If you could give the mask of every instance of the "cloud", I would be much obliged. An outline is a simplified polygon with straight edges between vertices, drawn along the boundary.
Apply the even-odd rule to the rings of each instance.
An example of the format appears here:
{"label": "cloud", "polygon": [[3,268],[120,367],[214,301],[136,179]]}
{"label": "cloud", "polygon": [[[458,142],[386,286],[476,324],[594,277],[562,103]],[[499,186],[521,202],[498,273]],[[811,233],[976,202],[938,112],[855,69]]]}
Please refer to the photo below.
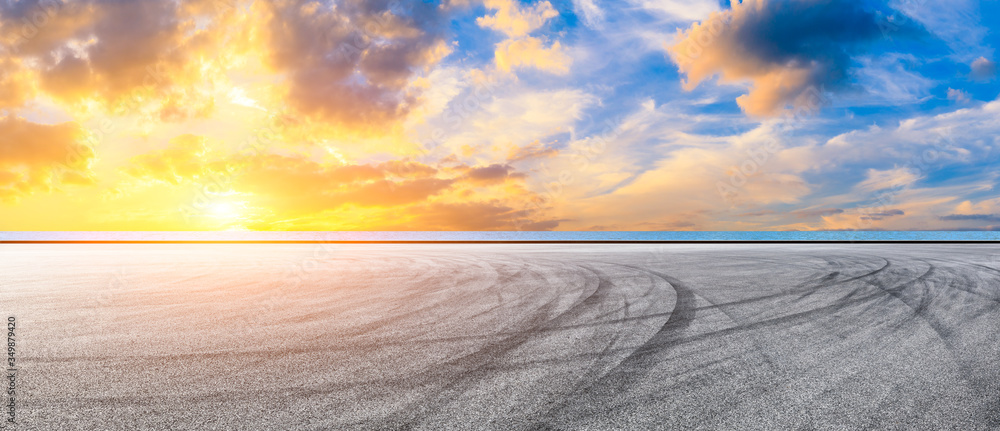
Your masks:
{"label": "cloud", "polygon": [[[410,160],[393,160],[375,163],[325,163],[303,156],[291,156],[268,153],[254,154],[227,154],[213,148],[213,143],[200,136],[183,135],[172,139],[165,148],[133,157],[123,172],[149,187],[167,186],[171,187],[186,186],[214,190],[208,198],[218,200],[235,199],[252,212],[243,223],[257,229],[343,228],[358,229],[406,229],[513,228],[515,224],[532,225],[545,222],[539,215],[541,208],[514,211],[510,208],[525,206],[523,201],[536,199],[522,186],[525,177],[512,166],[501,164],[471,166],[432,165]],[[457,212],[463,208],[484,213],[483,220],[473,220],[471,215]],[[400,225],[400,220],[407,220],[407,226]]]}
{"label": "cloud", "polygon": [[841,134],[829,139],[822,146],[808,147],[801,151],[811,153],[809,157],[830,169],[852,165],[872,166],[877,165],[884,171],[903,169],[895,172],[903,178],[907,170],[913,175],[924,176],[930,171],[974,162],[991,156],[996,140],[995,136],[1000,133],[1000,99],[990,102],[935,115],[919,115],[901,120],[896,127],[883,127],[873,126]]}
{"label": "cloud", "polygon": [[973,79],[983,81],[992,79],[996,74],[996,63],[987,59],[984,57],[979,57],[971,63],[971,76]]}
{"label": "cloud", "polygon": [[19,56],[40,62],[41,88],[54,97],[69,102],[77,102],[87,98],[96,99],[109,106],[119,102],[139,87],[154,92],[165,91],[170,85],[181,83],[171,78],[182,75],[189,57],[185,46],[193,40],[184,24],[187,22],[174,2],[126,2],[91,0],[63,4],[56,2],[27,2],[23,5],[10,6],[1,14],[7,24],[33,9],[49,4],[61,5],[37,31],[37,35],[23,42],[16,51]]}
{"label": "cloud", "polygon": [[[547,161],[542,173],[532,178],[536,190],[546,190],[543,195],[556,201],[556,215],[568,220],[565,224],[570,230],[597,225],[626,230],[647,228],[748,229],[750,224],[739,226],[724,220],[729,211],[757,210],[763,206],[797,204],[814,189],[796,169],[783,159],[784,145],[773,140],[771,125],[764,125],[740,134],[724,136],[696,135],[688,131],[698,123],[698,117],[679,116],[668,103],[657,109],[645,103],[640,110],[621,119],[617,127],[573,140],[558,156]],[[649,149],[649,139],[655,139],[659,144]]]}
{"label": "cloud", "polygon": [[523,177],[523,174],[517,174],[513,172],[514,168],[508,165],[494,164],[489,166],[473,168],[467,173],[467,178],[473,182],[479,184],[494,184],[504,182],[516,176]]}
{"label": "cloud", "polygon": [[880,221],[886,218],[905,215],[904,211],[896,209],[891,209],[893,210],[888,210],[879,212],[875,212],[865,213],[860,218],[861,220],[876,221]]}
{"label": "cloud", "polygon": [[390,225],[390,230],[444,230],[455,231],[502,230],[543,231],[555,229],[559,226],[562,220],[540,218],[530,210],[519,210],[499,202],[474,202],[434,203],[416,208],[412,220],[404,225]]}
{"label": "cloud", "polygon": [[29,80],[19,62],[12,58],[8,58],[0,59],[0,110],[16,108],[20,107],[30,98],[33,85]]}
{"label": "cloud", "polygon": [[141,178],[146,178],[173,184],[179,184],[183,181],[196,179],[207,172],[204,159],[208,154],[209,148],[204,137],[192,135],[181,135],[169,141],[167,148],[135,156],[125,171],[129,175]]}
{"label": "cloud", "polygon": [[519,0],[487,0],[483,3],[489,9],[496,10],[495,14],[478,18],[476,22],[479,26],[499,31],[511,38],[517,38],[525,36],[539,28],[552,18],[559,16],[559,14],[548,1],[538,2],[531,6],[523,6]]}
{"label": "cloud", "polygon": [[603,10],[596,4],[595,0],[573,0],[574,10],[577,15],[582,17],[585,24],[592,27],[596,27],[600,26],[604,19],[605,15]]}
{"label": "cloud", "polygon": [[329,121],[377,130],[407,114],[416,101],[416,94],[407,91],[408,81],[419,72],[436,64],[452,50],[443,37],[449,8],[441,8],[430,2],[404,2],[393,8],[394,3],[374,0],[353,0],[333,5],[293,0],[279,0],[260,6],[268,12],[267,36],[270,47],[270,64],[277,71],[288,77],[286,98],[299,112]]}
{"label": "cloud", "polygon": [[751,85],[749,93],[736,99],[738,104],[746,113],[755,116],[775,116],[790,108],[811,110],[816,108],[818,93],[851,88],[849,69],[854,54],[862,50],[871,42],[882,37],[879,14],[866,8],[861,3],[849,0],[793,0],[781,1],[747,0],[741,3],[734,2],[731,9],[713,13],[703,21],[678,34],[673,44],[667,47],[668,52],[686,78],[684,85],[689,91],[711,76],[719,76],[722,83],[749,81]]}
{"label": "cloud", "polygon": [[821,208],[817,209],[802,210],[793,212],[797,217],[807,219],[812,218],[825,217],[844,213],[844,209],[834,208]]}
{"label": "cloud", "polygon": [[558,75],[565,75],[569,73],[572,59],[558,41],[554,42],[551,46],[545,47],[541,39],[533,37],[527,37],[520,39],[508,39],[498,44],[495,53],[495,60],[498,68],[506,72],[511,72],[514,68],[531,67]]}
{"label": "cloud", "polygon": [[967,92],[960,90],[948,88],[947,92],[947,96],[948,100],[954,101],[958,103],[966,103],[970,101],[970,96]]}
{"label": "cloud", "polygon": [[[554,135],[570,131],[586,110],[601,103],[596,96],[577,89],[535,90],[524,87],[516,83],[495,87],[490,91],[495,95],[487,97],[458,97],[450,101],[448,108],[442,114],[428,119],[427,123],[415,129],[421,136],[434,137],[435,133],[440,134],[439,145],[434,146],[434,154],[441,159],[454,154],[464,156],[462,149],[466,147],[474,149],[476,153],[462,159],[467,163],[491,163],[508,158],[510,148],[527,146],[541,139],[547,140]],[[469,101],[474,102],[475,108],[469,108]]]}
{"label": "cloud", "polygon": [[[952,0],[947,3],[947,7],[940,7],[940,3],[930,1],[890,0],[888,3],[890,7],[901,12],[908,18],[917,21],[923,28],[946,43],[958,58],[971,58],[973,52],[981,51],[983,39],[991,30],[981,25],[981,17],[979,12],[981,1],[977,0]],[[888,22],[883,26],[887,37],[892,37],[901,33],[904,17]]]}
{"label": "cloud", "polygon": [[178,2],[93,0],[66,2],[51,0],[0,3],[0,36],[7,35],[7,41],[0,48],[23,65],[36,85],[23,88],[37,88],[39,96],[47,96],[73,112],[91,115],[100,111],[117,116],[133,115],[166,121],[177,121],[208,114],[214,106],[210,92],[218,78],[216,70],[232,52],[222,53],[229,39],[239,32],[223,30],[227,15],[194,6],[208,2],[201,0]]}
{"label": "cloud", "polygon": [[97,10],[93,1],[79,1],[69,2],[53,0],[23,0],[0,3],[0,40],[5,49],[10,53],[22,56],[39,57],[52,52],[70,40],[79,38],[80,32],[95,20]]}
{"label": "cloud", "polygon": [[1000,222],[1000,215],[996,214],[953,214],[940,217],[941,221],[975,221],[996,222]]}
{"label": "cloud", "polygon": [[61,185],[90,185],[96,182],[90,167],[96,156],[92,148],[84,143],[85,132],[77,123],[65,123],[54,125],[45,125],[33,123],[18,117],[7,116],[0,119],[0,200],[12,201],[35,192],[47,192]]}
{"label": "cloud", "polygon": [[939,85],[936,81],[925,77],[913,70],[915,65],[921,64],[922,60],[912,54],[890,53],[882,53],[878,55],[865,55],[857,56],[853,59],[857,67],[851,69],[849,73],[857,87],[863,88],[865,92],[851,92],[840,94],[841,100],[854,106],[871,105],[897,105],[922,102],[929,94],[931,89]]}
{"label": "cloud", "polygon": [[559,14],[548,1],[538,2],[531,6],[523,5],[517,0],[486,0],[485,4],[488,9],[496,10],[495,14],[477,18],[477,24],[482,27],[494,29],[505,34],[508,38],[496,44],[494,56],[497,68],[510,74],[515,69],[528,67],[559,75],[568,74],[572,59],[558,40],[546,47],[543,38],[528,36],[534,31]]}
{"label": "cloud", "polygon": [[540,141],[535,141],[523,147],[516,147],[509,152],[507,158],[507,162],[513,162],[524,161],[534,159],[547,158],[556,156],[559,152],[559,150],[551,144],[546,145],[541,143]]}
{"label": "cloud", "polygon": [[775,215],[777,211],[771,210],[762,210],[760,211],[756,211],[745,213],[738,215],[741,217],[759,217]]}
{"label": "cloud", "polygon": [[914,169],[906,167],[885,170],[869,169],[867,173],[867,178],[856,186],[859,190],[867,192],[874,192],[891,189],[899,189],[911,185],[923,177]]}
{"label": "cloud", "polygon": [[719,10],[719,2],[716,0],[630,0],[630,2],[650,11],[654,11],[656,14],[665,16],[668,20],[678,22],[688,22],[700,20]]}
{"label": "cloud", "polygon": [[[18,59],[31,63],[41,91],[60,102],[84,109],[96,103],[115,115],[143,115],[166,123],[210,116],[216,98],[234,85],[230,81],[252,79],[271,100],[268,108],[358,130],[385,133],[393,123],[408,114],[419,99],[420,89],[410,86],[412,79],[428,70],[451,52],[452,46],[446,41],[447,17],[453,8],[425,2],[389,2],[381,0],[350,0],[333,3],[301,0],[280,0],[264,2],[200,0],[151,1],[84,0],[65,3],[50,0],[0,3],[0,35],[11,39],[0,50],[13,52]],[[48,4],[59,5],[29,38],[19,37],[22,19]],[[228,73],[244,65],[243,74]]]}

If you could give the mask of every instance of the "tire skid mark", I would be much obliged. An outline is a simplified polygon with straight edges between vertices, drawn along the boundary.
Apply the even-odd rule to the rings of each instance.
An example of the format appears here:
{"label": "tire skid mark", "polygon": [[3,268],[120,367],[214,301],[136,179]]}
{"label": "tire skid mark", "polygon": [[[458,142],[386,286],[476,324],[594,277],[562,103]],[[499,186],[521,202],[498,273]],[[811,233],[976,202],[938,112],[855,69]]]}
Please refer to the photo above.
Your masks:
{"label": "tire skid mark", "polygon": [[377,429],[412,429],[422,421],[424,417],[446,405],[453,398],[453,394],[463,392],[472,385],[473,381],[487,377],[489,371],[486,365],[497,358],[517,348],[533,336],[532,329],[543,325],[549,320],[547,314],[553,309],[555,298],[543,307],[537,309],[532,319],[522,326],[522,330],[514,335],[487,343],[470,353],[443,363],[424,371],[398,380],[392,383],[402,383],[405,390],[423,386],[432,386],[441,381],[447,382],[435,388],[433,396],[409,403],[385,417],[362,423],[365,427],[377,424]]}
{"label": "tire skid mark", "polygon": [[[381,425],[399,429],[410,429],[418,425],[427,414],[441,409],[453,400],[452,392],[461,393],[472,387],[478,381],[490,376],[491,364],[495,361],[551,328],[558,327],[565,321],[579,318],[590,310],[598,308],[613,291],[614,283],[606,276],[585,266],[578,266],[598,276],[598,286],[585,297],[554,317],[535,322],[499,342],[497,346],[489,346],[465,357],[461,358],[461,362],[451,361],[434,369],[440,371],[432,376],[439,378],[449,377],[449,383],[439,390],[433,400],[424,400],[399,409],[387,419],[379,421]],[[418,405],[421,411],[420,415],[408,414]],[[548,304],[550,310],[557,296]],[[461,370],[456,374],[456,369]]]}
{"label": "tire skid mark", "polygon": [[[616,345],[623,335],[622,330],[614,331],[614,338],[606,344],[600,352],[585,355],[589,357],[587,369],[562,399],[551,405],[538,414],[532,415],[533,429],[545,429],[544,417],[550,417],[554,412],[566,407],[569,398],[591,386],[596,381],[605,376],[620,365],[616,353],[620,350],[634,353],[634,349],[630,348],[616,349]],[[582,266],[596,274],[601,278],[602,282],[613,283],[607,275],[591,266]],[[651,294],[657,285],[656,278],[650,278],[650,286],[642,296],[644,298]],[[627,305],[630,301],[623,290],[619,289],[622,299]],[[677,313],[673,311],[667,313],[656,313],[662,317],[669,314],[668,321]],[[609,370],[605,370],[602,366],[612,361],[617,363]],[[650,302],[643,311],[647,311],[654,304]],[[606,323],[601,323],[597,326],[605,327],[610,326]],[[561,363],[572,358],[560,358]],[[606,313],[597,317],[606,317]],[[595,326],[594,322],[586,325]],[[637,317],[647,317],[643,315]]]}
{"label": "tire skid mark", "polygon": [[[804,290],[807,290],[797,300],[801,300],[805,299],[813,295],[822,289],[838,285],[846,284],[855,281],[878,275],[886,270],[890,267],[890,261],[881,257],[886,263],[881,267],[873,271],[863,274],[841,280],[835,280],[836,277],[827,277],[820,281],[818,284],[812,285],[805,283],[800,284],[797,288]],[[839,271],[829,274],[831,275],[835,274],[840,275]]]}
{"label": "tire skid mark", "polygon": [[[350,332],[342,335],[346,337],[355,337],[371,333],[384,327],[388,324],[399,325],[407,318],[422,316],[430,310],[442,308],[445,304],[459,302],[469,296],[478,295],[478,291],[471,291],[451,296],[444,301],[432,302],[416,308],[399,305],[392,310],[396,310],[403,306],[404,313],[388,316],[355,328]],[[451,283],[442,283],[437,289],[420,290],[417,284],[406,283],[411,286],[403,291],[414,290],[411,294],[393,299],[394,303],[401,304],[413,301],[419,298],[439,293],[447,286],[454,288],[462,285],[462,279]],[[503,284],[498,280],[500,276],[493,266],[483,265],[475,265],[482,269],[491,271],[495,278],[490,287]],[[468,264],[468,259],[439,259],[439,262],[452,262],[457,268]],[[518,274],[525,272],[544,278],[544,274],[540,269],[526,269]],[[532,301],[531,297],[523,297],[515,305]],[[534,289],[541,290],[545,288],[544,284],[537,284]],[[500,309],[494,306],[493,310]],[[509,277],[503,281],[509,281]]]}
{"label": "tire skid mark", "polygon": [[574,393],[567,396],[565,401],[550,411],[557,412],[567,407],[575,397],[597,395],[610,400],[610,395],[623,392],[646,374],[651,365],[647,363],[651,354],[668,345],[680,337],[680,334],[690,326],[696,316],[696,297],[693,291],[682,282],[672,277],[632,266],[622,265],[635,269],[646,271],[659,277],[668,283],[676,291],[676,301],[674,309],[665,323],[648,339],[644,343],[633,350],[615,366],[589,384],[584,385]]}
{"label": "tire skid mark", "polygon": [[935,271],[935,266],[925,260],[920,260],[928,264],[929,268],[924,273],[912,280],[898,284],[890,288],[886,288],[882,283],[872,282],[868,283],[906,306],[912,311],[912,317],[921,321],[931,329],[948,352],[954,365],[958,368],[962,378],[973,390],[984,396],[991,395],[984,392],[982,387],[971,368],[962,357],[960,350],[952,341],[953,331],[941,321],[928,312],[928,301],[921,300],[917,302],[902,294],[903,290],[917,283],[926,284],[928,279]]}
{"label": "tire skid mark", "polygon": [[[989,292],[982,292],[965,286],[961,283],[950,283],[949,286],[956,289],[988,300],[996,303],[1000,303],[1000,298],[990,295]],[[930,260],[955,264],[962,266],[970,266],[987,270],[995,273],[1000,274],[1000,270],[984,265],[939,258],[930,258]]]}

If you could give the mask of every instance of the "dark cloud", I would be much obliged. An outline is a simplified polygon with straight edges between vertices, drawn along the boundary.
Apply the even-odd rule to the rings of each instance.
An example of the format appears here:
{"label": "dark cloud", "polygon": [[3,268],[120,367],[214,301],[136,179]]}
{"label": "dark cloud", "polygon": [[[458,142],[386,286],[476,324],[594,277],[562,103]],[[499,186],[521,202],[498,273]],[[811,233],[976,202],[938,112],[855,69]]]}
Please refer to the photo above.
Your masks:
{"label": "dark cloud", "polygon": [[444,37],[447,10],[434,2],[367,0],[348,0],[334,4],[295,0],[280,0],[267,3],[271,15],[269,26],[272,65],[289,76],[289,102],[300,112],[338,122],[379,127],[406,114],[417,97],[405,91],[406,83],[416,72],[437,62],[448,50]]}
{"label": "dark cloud", "polygon": [[[163,1],[82,0],[63,3],[53,0],[29,0],[0,3],[0,52],[31,60],[40,78],[40,89],[58,100],[70,103],[95,99],[119,115],[136,109],[131,104],[158,102],[161,121],[177,121],[207,115],[213,106],[198,86],[210,84],[218,68],[227,68],[227,64],[204,65],[230,55],[262,49],[268,64],[285,79],[284,95],[292,112],[321,120],[378,130],[407,113],[420,95],[408,85],[414,75],[436,64],[450,49],[445,37],[450,7],[443,7],[437,2],[372,0],[319,1],[285,0],[254,2],[239,0],[189,0]],[[45,17],[26,31],[23,21],[36,16]],[[4,73],[0,64],[0,89],[4,86]]]}
{"label": "dark cloud", "polygon": [[776,212],[772,210],[763,210],[759,211],[751,212],[740,214],[739,217],[760,217],[765,216],[772,215],[776,214]]}
{"label": "dark cloud", "polygon": [[797,211],[791,213],[800,218],[812,218],[828,216],[840,214],[846,212],[842,209],[836,208],[824,208],[820,209],[803,210]]}
{"label": "dark cloud", "polygon": [[83,31],[95,18],[95,8],[92,1],[77,1],[67,2],[56,0],[21,0],[0,2],[0,45],[10,54],[32,57],[40,57],[50,54],[67,41],[81,36]]}
{"label": "dark cloud", "polygon": [[996,214],[952,214],[950,215],[943,216],[939,218],[944,221],[972,221],[995,222],[1000,222],[1000,215]]}
{"label": "dark cloud", "polygon": [[5,49],[12,56],[31,63],[38,76],[41,90],[61,102],[73,103],[85,100],[95,100],[115,114],[133,113],[140,103],[159,101],[172,111],[161,115],[162,120],[184,119],[189,115],[175,105],[167,106],[170,100],[181,101],[181,105],[198,105],[191,97],[193,85],[206,81],[196,60],[216,55],[206,50],[206,45],[225,43],[205,35],[215,30],[211,17],[191,15],[190,5],[204,0],[160,1],[84,0],[63,3],[51,0],[0,3],[0,36],[5,36]]}
{"label": "dark cloud", "polygon": [[509,153],[507,160],[509,162],[515,162],[533,159],[554,157],[559,153],[559,149],[554,146],[554,144],[543,144],[539,141],[535,141],[530,144],[522,147],[517,148]]}
{"label": "dark cloud", "polygon": [[691,26],[668,51],[687,78],[686,87],[691,88],[707,78],[717,75],[725,82],[752,81],[752,87],[749,93],[736,100],[748,114],[763,116],[777,115],[789,108],[814,109],[822,102],[821,93],[848,89],[852,86],[849,71],[853,56],[866,50],[871,43],[884,37],[884,31],[890,28],[895,38],[918,33],[916,29],[900,24],[890,24],[881,10],[887,9],[881,2],[846,0],[747,0]]}
{"label": "dark cloud", "polygon": [[971,75],[973,79],[983,81],[992,79],[996,74],[997,68],[996,63],[984,57],[980,57],[971,63]]}
{"label": "dark cloud", "polygon": [[508,165],[495,164],[487,166],[471,168],[465,176],[472,182],[479,185],[485,185],[502,183],[513,177],[522,177],[523,174],[514,173],[514,168]]}
{"label": "dark cloud", "polygon": [[879,221],[891,217],[905,215],[904,211],[896,209],[880,212],[866,213],[859,219],[866,220]]}

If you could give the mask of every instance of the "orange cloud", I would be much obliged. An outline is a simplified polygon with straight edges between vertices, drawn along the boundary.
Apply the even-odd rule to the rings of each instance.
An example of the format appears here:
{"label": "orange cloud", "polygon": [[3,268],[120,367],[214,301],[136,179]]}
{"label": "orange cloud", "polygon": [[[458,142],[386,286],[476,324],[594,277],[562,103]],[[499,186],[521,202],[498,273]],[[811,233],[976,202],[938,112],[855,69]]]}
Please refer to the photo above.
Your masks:
{"label": "orange cloud", "polygon": [[55,125],[45,125],[32,123],[18,117],[8,116],[0,119],[0,183],[0,199],[10,201],[37,191],[46,192],[60,185],[88,185],[96,183],[90,166],[96,156],[93,150],[83,143],[84,131],[75,123],[66,123]]}
{"label": "orange cloud", "polygon": [[[525,176],[507,165],[465,166],[437,166],[409,160],[395,160],[377,163],[357,164],[320,162],[305,156],[291,156],[267,153],[255,154],[221,154],[213,150],[204,138],[185,134],[172,140],[167,148],[134,157],[124,172],[134,178],[161,185],[201,187],[211,186],[213,193],[199,210],[209,215],[221,205],[227,206],[237,202],[246,212],[242,225],[260,229],[339,228],[354,229],[416,228],[438,229],[447,221],[455,222],[449,229],[468,227],[473,222],[456,212],[463,208],[491,212],[492,216],[474,223],[499,223],[493,228],[510,227],[515,223],[528,226],[543,221],[537,210],[510,210],[535,197],[523,187]],[[407,226],[398,225],[405,219]]]}
{"label": "orange cloud", "polygon": [[225,57],[219,53],[228,40],[222,24],[228,22],[223,11],[193,7],[204,1],[162,2],[144,1],[116,2],[96,0],[65,2],[50,0],[30,0],[9,5],[0,12],[0,36],[6,36],[6,41],[1,48],[23,64],[31,64],[30,73],[37,81],[41,92],[69,108],[89,112],[90,108],[99,108],[114,115],[147,114],[151,112],[162,121],[176,121],[204,114],[214,106],[209,95],[201,87],[210,87],[214,80],[212,68],[206,65]]}
{"label": "orange cloud", "polygon": [[462,231],[501,230],[511,231],[515,230],[534,231],[552,230],[558,227],[563,220],[539,218],[537,214],[527,210],[517,210],[499,201],[489,201],[485,202],[435,203],[419,207],[408,224],[390,224],[389,230],[439,230]]}
{"label": "orange cloud", "polygon": [[495,10],[495,14],[478,18],[476,23],[480,26],[500,31],[512,38],[523,37],[544,25],[548,20],[559,15],[549,1],[542,1],[530,6],[521,7],[521,3],[516,0],[486,0],[484,3],[487,8]]}
{"label": "orange cloud", "polygon": [[541,39],[533,37],[527,37],[520,39],[509,39],[497,45],[495,53],[495,60],[498,68],[506,72],[511,72],[513,68],[531,67],[554,74],[563,75],[568,74],[572,63],[572,59],[558,41],[554,42],[551,46],[545,47]]}
{"label": "orange cloud", "polygon": [[202,175],[206,167],[204,159],[209,151],[205,138],[192,135],[182,135],[171,140],[167,148],[134,157],[125,172],[135,177],[152,179],[178,185],[181,181],[194,179]]}
{"label": "orange cloud", "polygon": [[21,107],[31,96],[33,87],[25,71],[17,60],[10,58],[0,59],[0,110]]}

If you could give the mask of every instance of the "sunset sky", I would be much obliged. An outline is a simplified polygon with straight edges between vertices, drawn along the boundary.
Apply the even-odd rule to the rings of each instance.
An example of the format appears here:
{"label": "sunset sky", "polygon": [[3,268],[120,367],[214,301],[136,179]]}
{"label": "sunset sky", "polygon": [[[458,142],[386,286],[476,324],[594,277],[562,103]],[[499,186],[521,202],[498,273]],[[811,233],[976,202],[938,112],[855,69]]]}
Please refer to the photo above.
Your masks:
{"label": "sunset sky", "polygon": [[0,1],[0,230],[831,230],[846,229],[939,230],[1000,228],[1000,88],[994,46],[1000,46],[1000,1],[745,0],[742,4],[705,0],[454,0],[446,1],[124,0]]}

